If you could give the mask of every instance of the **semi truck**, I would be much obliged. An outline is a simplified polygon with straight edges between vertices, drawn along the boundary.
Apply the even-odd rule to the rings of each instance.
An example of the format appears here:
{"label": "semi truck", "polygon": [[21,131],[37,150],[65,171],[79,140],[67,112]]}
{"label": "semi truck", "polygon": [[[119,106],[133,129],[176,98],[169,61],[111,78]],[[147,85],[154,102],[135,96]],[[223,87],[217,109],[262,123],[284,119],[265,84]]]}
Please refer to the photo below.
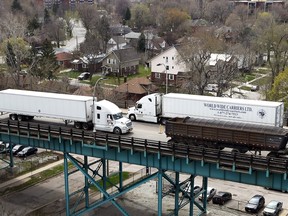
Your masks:
{"label": "semi truck", "polygon": [[220,97],[196,95],[173,93],[169,93],[164,95],[159,93],[153,93],[143,97],[138,101],[137,101],[135,106],[128,109],[127,117],[133,121],[137,120],[157,123],[159,122],[163,124],[169,119],[178,117],[179,118],[191,117],[198,118],[241,122],[245,123],[267,125],[279,127],[283,127],[284,103],[282,102],[263,101],[257,100],[239,99]]}
{"label": "semi truck", "polygon": [[22,90],[11,89],[8,89],[0,91],[0,112],[5,112],[9,113],[9,119],[16,121],[27,121],[31,120],[35,117],[42,117],[60,119],[64,120],[67,123],[73,122],[75,128],[87,130],[92,129],[95,131],[98,130],[118,134],[127,133],[133,130],[132,123],[130,119],[123,117],[120,108],[112,102],[105,100],[97,101],[94,97],[64,94]]}

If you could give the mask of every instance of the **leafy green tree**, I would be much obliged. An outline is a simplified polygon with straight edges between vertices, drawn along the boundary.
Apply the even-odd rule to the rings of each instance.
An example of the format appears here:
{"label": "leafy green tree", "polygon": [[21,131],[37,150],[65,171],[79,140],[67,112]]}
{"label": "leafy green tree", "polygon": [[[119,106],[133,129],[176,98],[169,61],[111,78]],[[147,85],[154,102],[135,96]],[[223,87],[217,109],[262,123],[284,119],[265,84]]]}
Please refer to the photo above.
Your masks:
{"label": "leafy green tree", "polygon": [[14,71],[17,64],[16,56],[13,50],[13,48],[10,42],[8,41],[7,45],[6,58],[6,62],[8,67],[13,68],[14,68]]}
{"label": "leafy green tree", "polygon": [[51,20],[49,12],[46,7],[44,10],[44,24],[48,24]]}
{"label": "leafy green tree", "polygon": [[129,7],[127,7],[124,18],[124,21],[125,23],[122,23],[125,25],[126,24],[126,21],[130,21],[131,17],[131,12]]}
{"label": "leafy green tree", "polygon": [[145,44],[146,46],[145,35],[143,33],[143,31],[140,36],[138,41],[137,50],[141,52],[145,52],[146,47]]}
{"label": "leafy green tree", "polygon": [[28,20],[28,24],[27,28],[28,34],[29,36],[33,36],[34,35],[34,31],[38,29],[40,29],[41,25],[38,21],[38,17],[37,15],[32,18],[33,19]]}
{"label": "leafy green tree", "polygon": [[22,7],[18,0],[13,0],[13,2],[11,6],[11,9],[13,12],[22,11]]}
{"label": "leafy green tree", "polygon": [[150,12],[150,10],[148,6],[144,4],[135,4],[131,10],[132,18],[131,17],[131,22],[134,23],[135,27],[139,30],[141,30],[148,26],[152,24],[152,16]]}
{"label": "leafy green tree", "polygon": [[[284,101],[282,100],[286,101],[286,105],[288,105],[287,102],[288,102],[287,98],[288,86],[288,67],[286,67],[286,69],[278,74],[275,78],[274,82],[270,91],[268,91],[268,95],[267,96],[268,100],[275,101],[280,101],[278,100]],[[286,107],[287,109],[287,106]]]}
{"label": "leafy green tree", "polygon": [[46,79],[50,80],[56,78],[56,73],[58,72],[59,66],[57,62],[56,56],[51,41],[50,41],[46,39],[43,43],[39,51],[34,48],[31,50],[30,54],[32,57],[31,59],[35,57],[35,54],[37,59],[38,60],[34,60],[35,64],[31,67],[31,73],[32,75],[40,78],[41,80]]}
{"label": "leafy green tree", "polygon": [[7,40],[3,41],[1,48],[6,57],[6,62],[8,70],[8,72],[14,81],[16,88],[21,88],[21,79],[20,77],[21,67],[25,60],[29,55],[29,45],[24,39],[20,38],[9,38],[9,40]]}

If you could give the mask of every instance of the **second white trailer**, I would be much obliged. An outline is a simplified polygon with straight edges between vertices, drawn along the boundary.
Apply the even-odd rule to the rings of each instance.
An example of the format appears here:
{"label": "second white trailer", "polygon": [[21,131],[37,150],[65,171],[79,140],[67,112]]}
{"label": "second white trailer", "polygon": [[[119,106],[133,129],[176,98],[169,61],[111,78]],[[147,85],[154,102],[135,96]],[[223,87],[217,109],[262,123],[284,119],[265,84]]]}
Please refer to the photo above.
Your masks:
{"label": "second white trailer", "polygon": [[174,93],[170,93],[165,95],[157,94],[146,95],[138,101],[137,100],[136,106],[128,109],[128,117],[132,120],[139,120],[151,122],[161,122],[164,124],[167,119],[177,117],[184,118],[188,116],[196,118],[210,119],[243,122],[281,127],[283,126],[284,102],[261,101],[257,100],[239,99],[209,96],[205,96]]}

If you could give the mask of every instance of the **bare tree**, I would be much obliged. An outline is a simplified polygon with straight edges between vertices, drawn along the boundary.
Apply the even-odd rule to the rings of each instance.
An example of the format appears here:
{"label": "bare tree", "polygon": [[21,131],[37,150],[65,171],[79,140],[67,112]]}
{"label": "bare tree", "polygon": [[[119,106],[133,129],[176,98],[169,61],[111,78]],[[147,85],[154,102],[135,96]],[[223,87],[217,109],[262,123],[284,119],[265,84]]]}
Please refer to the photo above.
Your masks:
{"label": "bare tree", "polygon": [[203,95],[206,87],[211,80],[211,72],[212,72],[208,66],[209,59],[212,52],[212,48],[211,46],[213,42],[212,39],[213,38],[210,34],[208,38],[203,32],[198,38],[194,38],[193,41],[185,46],[181,46],[179,49],[179,54],[178,61],[179,61],[185,64],[189,71],[187,74],[188,82],[186,88],[188,93],[192,93],[196,94]]}
{"label": "bare tree", "polygon": [[2,38],[9,38],[13,37],[18,38],[16,37],[24,38],[27,24],[27,20],[21,13],[17,14],[13,14],[9,12],[4,12],[4,14],[1,14],[0,31]]}
{"label": "bare tree", "polygon": [[66,25],[65,21],[61,18],[59,18],[53,17],[49,23],[44,26],[44,31],[47,32],[47,36],[48,35],[50,40],[55,41],[58,48],[60,47],[60,42],[65,40],[66,38],[66,34],[65,29],[66,31]]}
{"label": "bare tree", "polygon": [[208,17],[210,21],[211,21],[214,23],[225,23],[225,21],[229,15],[232,11],[232,7],[229,7],[229,2],[228,2],[225,0],[216,0],[218,1],[213,1],[209,4],[207,12],[206,17]]}

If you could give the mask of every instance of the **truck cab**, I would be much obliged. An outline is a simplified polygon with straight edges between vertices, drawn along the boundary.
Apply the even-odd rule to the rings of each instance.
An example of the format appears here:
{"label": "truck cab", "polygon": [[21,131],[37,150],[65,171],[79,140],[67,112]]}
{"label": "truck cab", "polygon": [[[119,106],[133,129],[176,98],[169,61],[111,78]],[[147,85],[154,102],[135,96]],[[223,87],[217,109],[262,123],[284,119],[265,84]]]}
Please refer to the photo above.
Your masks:
{"label": "truck cab", "polygon": [[103,131],[112,132],[116,134],[124,134],[129,132],[133,130],[132,124],[131,120],[125,117],[123,117],[122,112],[118,106],[111,102],[106,100],[102,100],[95,103],[95,107],[94,114],[95,112],[94,121],[94,131],[100,130]]}
{"label": "truck cab", "polygon": [[138,120],[141,121],[145,121],[157,123],[159,119],[159,115],[161,115],[162,105],[162,94],[158,93],[153,93],[155,94],[150,94],[143,97],[138,101],[136,102],[135,106],[128,109],[128,113],[127,116],[130,120],[134,121]]}

